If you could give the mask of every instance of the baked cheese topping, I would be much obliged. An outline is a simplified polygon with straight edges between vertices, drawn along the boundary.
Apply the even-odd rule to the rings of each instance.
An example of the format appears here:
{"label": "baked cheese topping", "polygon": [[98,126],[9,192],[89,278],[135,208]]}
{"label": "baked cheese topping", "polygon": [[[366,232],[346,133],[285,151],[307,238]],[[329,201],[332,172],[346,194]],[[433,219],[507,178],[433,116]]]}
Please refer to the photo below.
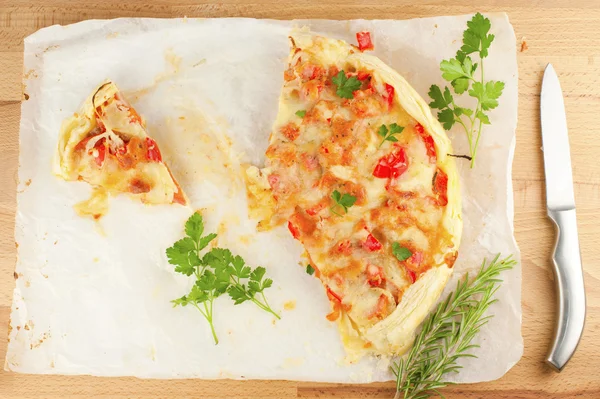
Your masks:
{"label": "baked cheese topping", "polygon": [[[380,352],[390,351],[389,345],[373,342],[366,336],[369,330],[392,314],[402,301],[404,293],[432,268],[451,268],[457,256],[456,232],[448,227],[448,165],[451,161],[427,128],[407,112],[399,100],[393,81],[386,81],[376,65],[361,61],[359,50],[343,42],[315,36],[298,35],[293,38],[289,67],[285,72],[279,112],[266,153],[266,169],[248,169],[250,207],[258,214],[268,217],[259,223],[265,228],[286,223],[293,236],[301,241],[333,307],[327,319],[343,321],[365,349]],[[354,200],[350,207],[339,203],[339,196]],[[271,200],[265,197],[266,187],[270,188]],[[455,172],[452,164],[451,174],[454,181]],[[265,205],[272,211],[264,212]]]}
{"label": "baked cheese topping", "polygon": [[97,212],[96,209],[108,209],[99,199],[106,198],[105,193],[115,194],[126,193],[138,198],[143,202],[153,204],[186,203],[185,196],[167,167],[162,161],[162,156],[156,142],[147,135],[142,119],[123,97],[113,83],[108,82],[101,85],[84,104],[81,111],[63,123],[59,145],[57,173],[67,180],[84,180],[96,188],[97,198],[85,202],[76,207],[79,213],[100,216],[105,212]]}

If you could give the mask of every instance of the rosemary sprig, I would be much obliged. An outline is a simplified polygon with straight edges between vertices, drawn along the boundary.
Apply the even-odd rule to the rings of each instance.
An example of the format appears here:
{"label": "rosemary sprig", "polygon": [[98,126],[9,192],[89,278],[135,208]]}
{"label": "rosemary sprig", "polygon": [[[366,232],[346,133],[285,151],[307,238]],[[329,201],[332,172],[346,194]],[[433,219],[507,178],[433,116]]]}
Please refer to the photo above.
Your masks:
{"label": "rosemary sprig", "polygon": [[488,265],[483,261],[480,271],[474,279],[469,280],[467,273],[463,281],[458,282],[455,291],[428,316],[409,353],[392,366],[392,370],[396,377],[396,392],[395,399],[426,399],[433,395],[443,396],[437,390],[453,383],[444,380],[444,376],[451,372],[457,372],[462,367],[456,363],[460,358],[477,357],[470,352],[479,346],[471,343],[474,337],[493,315],[485,315],[487,308],[498,300],[492,299],[502,281],[497,277],[501,272],[512,268],[517,262],[510,256],[500,261],[498,254]]}

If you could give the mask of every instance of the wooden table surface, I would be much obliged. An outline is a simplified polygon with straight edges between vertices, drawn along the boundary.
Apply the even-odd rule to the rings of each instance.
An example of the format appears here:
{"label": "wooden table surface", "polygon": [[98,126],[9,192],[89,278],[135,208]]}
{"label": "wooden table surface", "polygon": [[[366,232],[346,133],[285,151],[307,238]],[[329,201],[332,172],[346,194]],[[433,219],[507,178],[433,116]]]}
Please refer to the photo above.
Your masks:
{"label": "wooden table surface", "polygon": [[[0,0],[0,358],[5,359],[7,327],[14,283],[15,246],[13,236],[18,158],[18,131],[20,114],[23,38],[40,28],[55,24],[67,24],[94,18],[139,17],[249,17],[286,19],[301,18],[370,19],[385,18],[404,19],[427,16],[499,11],[507,12],[514,26],[518,41],[525,40],[528,48],[517,55],[519,67],[519,119],[513,175],[515,207],[515,234],[522,252],[523,272],[523,332],[525,348],[521,361],[501,379],[494,382],[457,386],[443,390],[448,398],[600,398],[600,161],[600,2],[593,0],[478,0],[421,0],[417,1],[365,0],[322,0],[312,3],[306,0],[223,0],[218,4],[185,0],[82,0],[69,2],[65,0]],[[539,118],[539,94],[543,68],[548,61],[553,63],[561,78],[569,124],[578,219],[588,304],[586,330],[577,352],[562,374],[556,374],[542,363],[551,338],[555,311],[553,275],[549,259],[555,232],[546,217]],[[394,390],[392,384],[347,385],[265,381],[142,380],[131,378],[107,378],[21,375],[0,371],[0,397],[8,399],[25,398],[261,398],[265,397],[284,398],[392,398]]]}

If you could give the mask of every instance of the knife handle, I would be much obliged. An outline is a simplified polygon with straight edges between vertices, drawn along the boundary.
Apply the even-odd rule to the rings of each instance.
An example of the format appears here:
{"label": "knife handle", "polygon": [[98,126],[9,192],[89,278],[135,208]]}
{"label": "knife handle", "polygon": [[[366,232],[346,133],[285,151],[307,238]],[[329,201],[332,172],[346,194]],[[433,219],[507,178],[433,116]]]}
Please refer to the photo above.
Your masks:
{"label": "knife handle", "polygon": [[586,303],[583,273],[578,236],[575,209],[548,211],[548,216],[556,223],[557,233],[557,238],[554,250],[553,260],[558,294],[558,316],[552,345],[545,362],[556,370],[560,372],[574,354],[583,332],[586,312]]}

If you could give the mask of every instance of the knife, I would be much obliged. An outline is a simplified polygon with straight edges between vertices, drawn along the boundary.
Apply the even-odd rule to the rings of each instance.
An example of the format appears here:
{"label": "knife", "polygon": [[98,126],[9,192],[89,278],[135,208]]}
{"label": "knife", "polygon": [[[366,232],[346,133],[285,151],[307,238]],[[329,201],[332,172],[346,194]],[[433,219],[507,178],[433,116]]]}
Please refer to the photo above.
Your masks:
{"label": "knife", "polygon": [[545,362],[556,371],[561,371],[575,352],[583,332],[586,310],[586,302],[582,266],[576,220],[576,215],[570,154],[566,117],[562,93],[558,77],[552,65],[548,64],[544,73],[541,92],[541,124],[546,188],[547,212],[550,219],[555,223],[557,235],[553,257],[555,278],[558,294],[558,314],[553,341]]}

